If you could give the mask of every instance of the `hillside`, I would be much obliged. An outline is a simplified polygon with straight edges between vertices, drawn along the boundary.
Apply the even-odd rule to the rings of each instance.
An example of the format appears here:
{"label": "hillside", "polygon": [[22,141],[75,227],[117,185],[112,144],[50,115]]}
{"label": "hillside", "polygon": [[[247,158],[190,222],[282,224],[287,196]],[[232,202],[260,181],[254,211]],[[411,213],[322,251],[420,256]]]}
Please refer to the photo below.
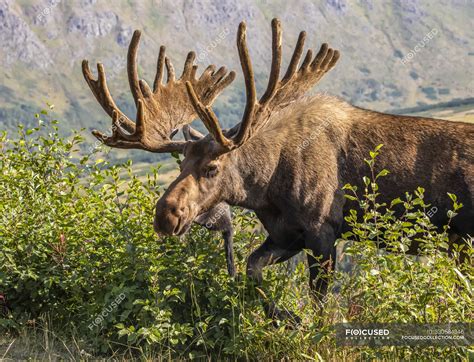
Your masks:
{"label": "hillside", "polygon": [[471,30],[474,11],[473,2],[454,0],[432,1],[424,0],[411,1],[397,0],[388,2],[336,0],[302,1],[199,0],[114,1],[113,5],[93,0],[78,0],[72,1],[0,0],[0,59],[2,63],[0,90],[0,119],[7,130],[19,121],[26,122],[48,101],[55,104],[57,112],[75,128],[107,128],[109,121],[97,104],[82,78],[80,63],[83,58],[104,63],[113,95],[127,113],[134,115],[125,74],[125,60],[128,43],[134,28],[143,29],[144,35],[140,50],[140,68],[143,79],[152,79],[159,46],[164,43],[177,69],[182,67],[184,57],[189,50],[196,50],[201,71],[210,63],[227,66],[238,71],[238,78],[231,87],[216,104],[225,124],[237,121],[239,105],[243,101],[242,81],[234,39],[238,22],[244,19],[248,22],[249,44],[260,87],[266,80],[270,55],[270,18],[281,17],[284,31],[284,55],[287,63],[300,29],[308,32],[308,45],[316,49],[324,40],[342,51],[342,58],[336,69],[321,82],[317,89],[341,96],[354,104],[378,110],[395,109],[449,101],[454,98],[472,97],[474,60],[474,34]]}

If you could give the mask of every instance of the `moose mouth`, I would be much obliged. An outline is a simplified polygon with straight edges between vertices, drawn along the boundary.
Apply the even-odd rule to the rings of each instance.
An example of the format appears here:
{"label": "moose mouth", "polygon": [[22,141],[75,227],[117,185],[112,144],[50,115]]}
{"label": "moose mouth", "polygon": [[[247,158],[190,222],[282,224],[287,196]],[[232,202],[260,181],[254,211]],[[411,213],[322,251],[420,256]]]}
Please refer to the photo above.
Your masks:
{"label": "moose mouth", "polygon": [[189,230],[197,216],[196,208],[191,206],[181,208],[180,210],[176,207],[173,206],[169,207],[159,207],[159,204],[153,221],[153,226],[156,233],[163,236],[181,236]]}
{"label": "moose mouth", "polygon": [[188,209],[188,213],[184,215],[181,216],[178,220],[172,232],[172,235],[178,236],[182,236],[183,235],[190,230],[191,227],[193,223],[198,216],[195,213]]}
{"label": "moose mouth", "polygon": [[178,223],[173,232],[173,235],[180,236],[181,236],[187,232],[190,228],[192,224],[192,221],[184,222],[183,222],[181,218],[178,222]]}

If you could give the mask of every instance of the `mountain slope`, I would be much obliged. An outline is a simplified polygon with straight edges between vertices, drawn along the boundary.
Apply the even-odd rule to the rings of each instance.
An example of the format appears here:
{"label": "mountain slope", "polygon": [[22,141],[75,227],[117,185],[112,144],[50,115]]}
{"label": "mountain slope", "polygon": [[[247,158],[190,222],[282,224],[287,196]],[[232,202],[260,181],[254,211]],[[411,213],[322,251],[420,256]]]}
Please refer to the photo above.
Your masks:
{"label": "mountain slope", "polygon": [[160,45],[165,44],[178,72],[188,51],[196,50],[201,71],[210,63],[227,66],[238,71],[238,78],[216,105],[226,126],[238,120],[244,96],[235,40],[237,25],[243,19],[247,21],[249,45],[260,88],[266,83],[270,57],[270,19],[278,16],[282,21],[284,33],[283,47],[286,66],[300,30],[308,31],[307,46],[317,50],[323,41],[342,51],[342,57],[336,68],[323,79],[317,90],[337,95],[357,105],[379,110],[418,106],[472,96],[474,85],[473,77],[474,61],[473,2],[460,0],[443,0],[435,2],[426,0],[360,1],[338,0],[300,1],[201,0],[189,1],[180,0],[130,1],[99,2],[94,0],[59,1],[0,0],[0,44],[1,48],[0,119],[4,128],[12,128],[17,121],[28,121],[33,113],[47,101],[55,104],[57,110],[73,128],[108,128],[109,121],[94,99],[82,77],[80,63],[83,58],[104,63],[113,95],[128,114],[134,115],[126,79],[125,62],[127,47],[134,28],[144,31],[139,55],[141,76],[148,80],[153,79],[157,53]]}

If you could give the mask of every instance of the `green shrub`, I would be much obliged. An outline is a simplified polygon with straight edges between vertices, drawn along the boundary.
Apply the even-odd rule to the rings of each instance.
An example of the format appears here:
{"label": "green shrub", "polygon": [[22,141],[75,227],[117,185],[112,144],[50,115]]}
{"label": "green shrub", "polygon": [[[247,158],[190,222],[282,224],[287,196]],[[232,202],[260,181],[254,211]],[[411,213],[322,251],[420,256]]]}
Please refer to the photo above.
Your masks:
{"label": "green shrub", "polygon": [[[345,252],[359,264],[352,274],[337,272],[329,276],[340,292],[328,295],[324,312],[320,313],[314,308],[309,293],[306,267],[301,262],[293,273],[288,272],[286,265],[272,267],[265,271],[265,283],[256,291],[248,285],[244,276],[233,280],[227,276],[221,238],[195,225],[186,237],[157,238],[152,227],[153,207],[162,189],[158,186],[159,168],[151,168],[147,176],[140,179],[134,176],[132,163],[112,166],[97,158],[97,148],[85,155],[80,149],[83,138],[78,132],[66,140],[59,136],[56,121],[43,121],[37,118],[38,127],[31,129],[20,127],[17,136],[1,135],[0,141],[0,294],[6,299],[7,308],[0,312],[0,329],[12,336],[37,328],[48,329],[87,352],[83,355],[105,356],[117,353],[166,358],[195,358],[199,357],[253,359],[264,357],[275,359],[356,359],[362,357],[426,357],[426,350],[384,347],[376,351],[365,348],[336,348],[331,327],[333,323],[344,321],[472,321],[472,242],[464,248],[470,262],[458,266],[443,250],[447,235],[435,231],[422,211],[425,207],[422,190],[402,201],[408,211],[404,218],[399,219],[376,202],[376,178],[369,181],[363,198],[348,195],[359,203],[361,210],[352,212],[347,219],[354,230],[343,237],[348,246]],[[236,209],[234,215],[236,262],[241,275],[245,269],[245,258],[265,237],[254,230],[257,222],[253,215]],[[303,319],[300,327],[292,328],[284,321],[275,324],[265,317],[255,292],[261,297],[274,299],[282,307],[297,313]],[[420,252],[429,262],[419,263],[404,253],[413,235],[422,242]],[[466,356],[467,349],[431,348],[428,353],[459,357]],[[380,253],[375,246],[381,239],[397,254]]]}
{"label": "green shrub", "polygon": [[[474,321],[474,311],[472,281],[474,275],[473,252],[473,238],[466,239],[464,243],[454,244],[449,256],[449,239],[448,235],[449,223],[440,231],[430,222],[433,206],[425,202],[424,189],[420,187],[412,194],[406,193],[404,197],[395,199],[389,204],[379,202],[380,193],[377,180],[388,175],[389,171],[384,169],[377,173],[375,169],[376,158],[382,145],[370,154],[370,158],[366,160],[371,177],[364,177],[365,188],[362,197],[358,195],[357,187],[350,185],[343,187],[349,192],[345,197],[357,204],[359,210],[352,210],[345,218],[352,230],[344,235],[338,242],[344,251],[340,257],[346,259],[344,263],[357,266],[350,269],[349,273],[338,272],[334,277],[341,283],[340,306],[344,311],[345,321],[352,322],[433,323],[470,322]],[[449,219],[453,218],[462,207],[454,194],[448,194],[453,202],[453,210],[448,212]],[[463,354],[441,348],[432,348],[433,355],[440,356],[445,353],[459,357]],[[395,207],[402,207],[401,216],[396,217]],[[365,351],[366,356],[376,357],[378,353]],[[464,263],[458,263],[462,252]],[[416,251],[416,256],[410,255],[408,251]],[[412,357],[408,351],[405,357]]]}

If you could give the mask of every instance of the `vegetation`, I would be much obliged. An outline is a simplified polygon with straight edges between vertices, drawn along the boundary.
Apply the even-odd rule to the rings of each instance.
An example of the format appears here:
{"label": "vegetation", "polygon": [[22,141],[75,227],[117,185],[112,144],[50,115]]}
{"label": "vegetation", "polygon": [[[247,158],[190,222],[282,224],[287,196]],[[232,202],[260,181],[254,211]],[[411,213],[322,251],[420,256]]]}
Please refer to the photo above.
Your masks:
{"label": "vegetation", "polygon": [[[344,263],[331,275],[333,292],[326,298],[324,311],[320,312],[310,298],[305,264],[300,262],[291,273],[286,264],[267,268],[263,286],[255,292],[244,278],[245,258],[265,237],[255,229],[257,222],[254,216],[237,209],[234,216],[236,259],[240,276],[234,280],[228,277],[220,237],[196,226],[183,238],[158,238],[152,228],[154,202],[163,190],[158,184],[159,168],[152,168],[145,178],[135,176],[131,162],[121,165],[110,165],[98,158],[99,150],[94,148],[88,155],[81,151],[82,136],[78,133],[66,139],[58,135],[57,121],[41,120],[45,115],[37,116],[37,128],[20,127],[17,135],[3,134],[0,138],[0,328],[0,358],[91,358],[96,357],[186,359],[208,357],[214,359],[280,359],[286,357],[291,360],[426,359],[440,358],[460,360],[472,358],[474,352],[466,347],[431,347],[427,348],[387,347],[372,349],[365,347],[336,347],[332,327],[334,323],[343,321],[380,322],[473,322],[472,279],[474,274],[472,239],[464,247],[466,262],[460,265],[446,253],[447,229],[438,231],[431,225],[421,187],[387,205],[378,203],[378,178],[387,176],[388,171],[375,172],[377,149],[367,161],[369,177],[365,179],[366,190],[357,190],[349,184],[345,187],[355,209],[346,217],[353,230],[340,241],[342,257],[350,258],[358,266],[349,268]],[[274,322],[264,316],[259,300],[267,297],[277,300],[279,305],[299,315],[303,323],[296,327],[284,321]],[[406,253],[413,240],[420,243],[419,254],[425,261],[420,262]],[[452,194],[453,203],[452,218],[461,207]],[[404,217],[396,218],[394,207],[404,207]],[[382,252],[376,247],[383,242],[392,253]]]}

